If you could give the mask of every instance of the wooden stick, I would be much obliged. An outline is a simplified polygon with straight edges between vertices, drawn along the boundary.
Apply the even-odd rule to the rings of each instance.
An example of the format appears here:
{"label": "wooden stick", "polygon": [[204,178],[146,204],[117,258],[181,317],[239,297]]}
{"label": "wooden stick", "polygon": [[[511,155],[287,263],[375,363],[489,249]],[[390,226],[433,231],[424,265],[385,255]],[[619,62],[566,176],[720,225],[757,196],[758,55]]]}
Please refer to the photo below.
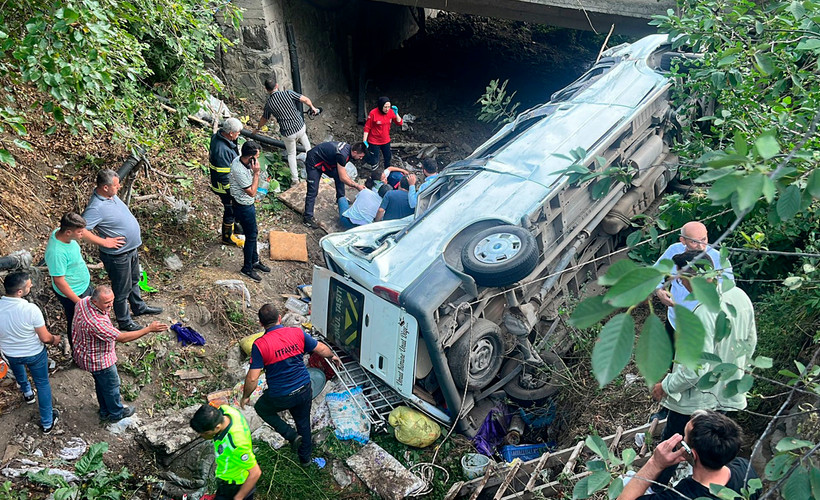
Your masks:
{"label": "wooden stick", "polygon": [[579,441],[569,458],[561,474],[571,475],[577,460],[585,445],[585,441]]}
{"label": "wooden stick", "polygon": [[595,63],[597,64],[606,48],[608,42],[614,30],[614,28],[615,24],[612,24],[610,28],[609,32],[604,41],[597,57]]}
{"label": "wooden stick", "polygon": [[615,434],[609,447],[609,451],[612,452],[616,449],[619,443],[624,431],[623,427],[619,425],[616,429],[616,434]]}
{"label": "wooden stick", "polygon": [[492,500],[500,500],[508,487],[517,473],[520,467],[523,462],[517,460],[507,475],[504,481],[495,494]]}
{"label": "wooden stick", "polygon": [[544,467],[551,453],[547,452],[541,456],[526,486],[525,487],[525,491],[531,491],[541,471]]}
{"label": "wooden stick", "polygon": [[188,176],[183,176],[170,174],[161,171],[152,166],[149,166],[149,169],[154,172],[161,176],[172,179],[186,179],[187,177]]}
{"label": "wooden stick", "polygon": [[490,477],[494,474],[495,471],[493,466],[488,466],[482,479],[477,488],[475,492],[471,495],[470,500],[476,500],[482,491]]}
{"label": "wooden stick", "polygon": [[136,196],[131,199],[135,202],[138,202],[145,201],[158,198],[160,197],[160,193],[155,193],[151,194],[138,196]]}
{"label": "wooden stick", "polygon": [[654,418],[652,422],[648,431],[645,436],[644,441],[637,456],[643,456],[647,452],[648,446],[648,440],[646,435],[654,437],[654,433],[659,423],[658,418]]}

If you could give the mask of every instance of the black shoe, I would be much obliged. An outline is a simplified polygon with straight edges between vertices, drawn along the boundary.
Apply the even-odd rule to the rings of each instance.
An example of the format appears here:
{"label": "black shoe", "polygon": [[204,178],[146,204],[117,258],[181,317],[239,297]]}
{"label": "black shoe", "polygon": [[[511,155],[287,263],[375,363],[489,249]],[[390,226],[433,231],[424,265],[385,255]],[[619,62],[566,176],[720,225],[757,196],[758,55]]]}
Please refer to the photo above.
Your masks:
{"label": "black shoe", "polygon": [[247,272],[245,271],[240,271],[242,274],[248,277],[257,282],[261,282],[262,281],[262,277],[253,269]]}
{"label": "black shoe", "polygon": [[123,419],[132,416],[136,411],[134,407],[124,406],[123,411],[121,416],[117,418],[111,417],[108,418],[108,422],[114,423],[118,422]]}
{"label": "black shoe", "polygon": [[314,218],[312,217],[304,217],[303,219],[303,223],[307,226],[313,229],[318,229],[319,227]]}
{"label": "black shoe", "polygon": [[298,453],[298,450],[302,442],[302,437],[303,436],[299,435],[290,443],[291,448],[294,453]]}
{"label": "black shoe", "polygon": [[28,396],[24,395],[24,399],[27,405],[28,404],[34,404],[36,401],[36,396],[34,392],[32,392],[31,395]]}
{"label": "black shoe", "polygon": [[133,316],[148,315],[155,315],[159,314],[163,312],[163,308],[156,306],[146,306],[143,310],[136,312],[131,313]]}
{"label": "black shoe", "polygon": [[123,323],[119,324],[119,330],[124,331],[134,331],[141,330],[143,327],[135,322],[131,321],[127,323]]}
{"label": "black shoe", "polygon": [[58,422],[59,420],[59,412],[57,409],[53,409],[52,412],[52,424],[51,426],[47,428],[41,427],[43,434],[50,434]]}
{"label": "black shoe", "polygon": [[253,268],[262,272],[268,273],[272,270],[267,266],[265,265],[260,261],[259,261],[254,264],[253,263]]}

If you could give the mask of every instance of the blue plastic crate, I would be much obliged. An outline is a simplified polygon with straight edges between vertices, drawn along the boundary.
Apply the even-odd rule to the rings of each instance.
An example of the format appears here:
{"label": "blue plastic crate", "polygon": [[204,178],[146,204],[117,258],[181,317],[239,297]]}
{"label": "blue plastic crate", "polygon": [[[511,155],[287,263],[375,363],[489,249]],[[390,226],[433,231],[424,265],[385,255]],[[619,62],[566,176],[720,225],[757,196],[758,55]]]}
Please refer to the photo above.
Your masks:
{"label": "blue plastic crate", "polygon": [[546,444],[536,444],[532,445],[506,445],[501,448],[501,454],[506,462],[512,462],[516,457],[524,461],[531,460],[537,458],[547,451],[548,445]]}

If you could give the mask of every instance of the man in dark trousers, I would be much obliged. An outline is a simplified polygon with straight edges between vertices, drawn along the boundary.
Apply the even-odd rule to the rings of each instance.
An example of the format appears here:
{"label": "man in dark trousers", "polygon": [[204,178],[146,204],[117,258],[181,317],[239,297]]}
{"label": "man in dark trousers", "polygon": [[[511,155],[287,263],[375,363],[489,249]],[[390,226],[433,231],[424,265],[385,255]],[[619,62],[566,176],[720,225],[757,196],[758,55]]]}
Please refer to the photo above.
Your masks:
{"label": "man in dark trousers", "polygon": [[136,331],[143,328],[130,317],[148,314],[154,315],[162,313],[162,307],[148,306],[142,299],[139,285],[140,271],[138,248],[142,245],[140,225],[128,207],[117,195],[120,185],[120,180],[115,170],[105,169],[97,173],[96,187],[83,214],[87,224],[83,239],[100,247],[100,258],[109,277],[115,298],[113,307],[120,331]]}
{"label": "man in dark trousers", "polygon": [[[265,333],[253,343],[250,368],[245,379],[243,397],[240,404],[242,408],[249,403],[250,396],[257,387],[259,376],[264,368],[266,374],[267,388],[254,406],[257,414],[287,440],[298,454],[300,462],[304,467],[310,464],[312,447],[310,423],[310,415],[312,395],[310,378],[304,362],[304,354],[314,352],[341,367],[341,361],[325,344],[317,341],[298,327],[286,327],[282,325],[280,313],[273,304],[268,303],[262,306],[258,313],[260,323],[265,329]],[[277,413],[287,409],[296,423],[296,430],[282,420]]]}
{"label": "man in dark trousers", "polygon": [[305,202],[304,217],[304,223],[311,228],[317,228],[314,218],[314,207],[322,174],[325,174],[335,180],[336,200],[345,196],[345,184],[359,191],[366,189],[364,185],[359,184],[352,180],[347,174],[345,166],[351,158],[357,161],[362,159],[366,153],[364,143],[358,142],[351,145],[345,142],[331,142],[322,143],[308,151],[306,157],[306,167],[308,182]]}
{"label": "man in dark trousers", "polygon": [[211,137],[209,154],[211,190],[219,197],[223,205],[222,234],[222,244],[242,246],[245,242],[234,234],[235,219],[234,214],[234,201],[230,193],[230,167],[234,159],[239,156],[239,150],[237,139],[243,127],[241,121],[235,118],[229,118],[224,121],[219,130]]}
{"label": "man in dark trousers", "polygon": [[234,212],[236,219],[242,226],[245,231],[245,244],[243,250],[243,265],[240,272],[257,282],[261,281],[261,276],[255,271],[270,272],[270,268],[262,263],[258,254],[257,245],[258,230],[255,207],[256,197],[259,185],[261,168],[258,158],[262,147],[254,141],[246,141],[242,147],[242,154],[232,162],[230,171],[231,195],[235,201]]}
{"label": "man in dark trousers", "polygon": [[[732,419],[714,411],[697,410],[685,428],[684,435],[677,434],[658,444],[649,460],[628,482],[617,500],[657,500],[689,498],[700,498],[715,499],[719,497],[710,492],[710,485],[719,485],[738,493],[744,488],[748,488],[748,480],[759,478],[747,459],[736,457],[742,443],[742,433],[740,427]],[[663,470],[686,460],[692,464],[693,471],[691,476],[683,479],[675,485],[675,492],[652,483]],[[654,494],[645,494],[650,485],[656,490]],[[759,495],[759,491],[751,495],[751,499],[755,500]],[[728,498],[722,494],[719,498]]]}

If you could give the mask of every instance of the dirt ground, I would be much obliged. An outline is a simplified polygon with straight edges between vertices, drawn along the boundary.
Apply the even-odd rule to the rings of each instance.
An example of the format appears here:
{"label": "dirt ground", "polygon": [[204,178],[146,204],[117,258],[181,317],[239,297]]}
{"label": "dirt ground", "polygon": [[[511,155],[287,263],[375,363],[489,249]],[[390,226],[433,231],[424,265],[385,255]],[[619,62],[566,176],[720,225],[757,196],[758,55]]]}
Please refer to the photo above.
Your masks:
{"label": "dirt ground", "polygon": [[[226,351],[244,335],[256,332],[255,311],[266,301],[284,302],[282,294],[295,294],[297,285],[311,283],[312,263],[321,263],[319,241],[325,232],[306,228],[297,213],[278,205],[259,211],[260,241],[265,241],[269,229],[306,234],[310,263],[276,262],[260,284],[244,280],[251,294],[251,308],[243,308],[240,295],[213,285],[217,279],[240,279],[241,250],[222,246],[218,241],[221,206],[208,189],[206,176],[208,132],[191,129],[167,139],[180,148],[169,155],[153,150],[153,168],[139,172],[134,187],[134,195],[161,193],[192,200],[193,213],[189,224],[176,225],[166,202],[156,199],[131,204],[143,229],[142,263],[156,292],[145,296],[148,302],[165,308],[158,320],[171,324],[180,321],[197,329],[207,340],[205,347],[181,347],[170,334],[146,336],[142,341],[118,346],[124,398],[137,407],[140,419],[145,421],[201,400],[208,391],[229,387],[223,378]],[[496,126],[477,123],[475,102],[491,78],[511,79],[510,88],[519,90],[523,109],[547,100],[551,93],[580,75],[598,48],[582,35],[569,35],[516,23],[504,30],[465,16],[444,15],[428,23],[428,32],[387,57],[370,76],[367,97],[370,109],[378,96],[387,94],[402,112],[418,116],[411,131],[391,130],[393,143],[445,143],[437,155],[441,165],[464,157],[490,136]],[[57,224],[61,214],[70,209],[81,210],[91,193],[93,174],[101,165],[117,169],[129,152],[106,135],[76,138],[67,134],[41,135],[50,124],[45,120],[29,125],[32,152],[16,152],[18,167],[0,170],[0,256],[22,248],[31,251],[36,265],[41,263],[48,234]],[[49,355],[58,362],[51,379],[56,407],[62,411],[56,432],[44,437],[37,427],[37,405],[26,405],[8,377],[0,383],[0,467],[16,456],[30,458],[40,449],[45,460],[52,460],[71,437],[80,437],[89,443],[107,441],[111,448],[104,461],[111,467],[127,466],[139,478],[157,473],[153,457],[136,443],[131,433],[115,435],[98,422],[92,375],[75,368],[60,349],[50,348]],[[630,425],[638,418],[632,409],[646,405],[649,399],[640,384],[626,385],[614,393],[598,394],[608,410],[592,418],[577,410],[592,404],[587,395],[595,392],[587,363],[570,363],[574,391],[565,399],[575,407],[550,437],[562,445],[595,428],[602,436],[613,432],[616,424]],[[313,99],[325,112],[306,124],[313,144],[328,140],[360,141],[362,131],[351,94],[334,94]],[[63,313],[50,289],[50,281],[41,268],[35,276],[35,300],[47,315],[47,325],[55,334],[65,331]],[[262,103],[228,100],[236,115],[249,116],[252,127],[260,115]],[[201,370],[206,376],[201,380],[179,381],[172,374],[178,368]],[[173,253],[185,264],[181,271],[168,271],[162,260]],[[411,148],[393,150],[400,159],[417,164],[416,151]],[[17,100],[33,102],[36,95],[17,88]],[[97,250],[83,245],[88,262],[98,262]],[[106,282],[101,270],[93,270],[92,281],[99,284]],[[563,44],[560,53],[552,47]]]}

